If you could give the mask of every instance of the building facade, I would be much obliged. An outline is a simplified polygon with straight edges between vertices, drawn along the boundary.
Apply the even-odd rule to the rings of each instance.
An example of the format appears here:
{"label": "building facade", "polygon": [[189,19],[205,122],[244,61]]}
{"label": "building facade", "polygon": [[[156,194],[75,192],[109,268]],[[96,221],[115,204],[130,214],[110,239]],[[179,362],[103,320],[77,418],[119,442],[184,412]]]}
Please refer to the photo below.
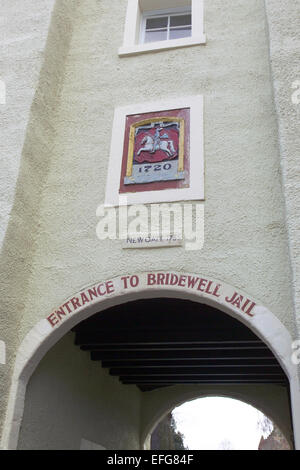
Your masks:
{"label": "building facade", "polygon": [[[300,88],[298,59],[300,6],[298,0],[236,0],[25,0],[21,2],[4,0],[4,71],[2,79],[7,96],[0,106],[4,121],[1,157],[1,304],[0,425],[3,449],[78,449],[86,445],[109,449],[146,449],[152,429],[175,405],[196,397],[218,394],[240,398],[256,406],[276,422],[291,444],[300,449],[300,385],[297,353],[300,321],[300,252],[299,133]],[[93,324],[81,324],[102,315],[105,328],[121,333],[129,323],[135,335],[141,334],[121,306],[143,301],[135,311],[147,313],[144,330],[166,331],[189,327],[189,341],[195,344],[200,326],[194,314],[178,307],[181,301],[198,305],[200,311],[223,323],[229,337],[223,337],[216,324],[202,323],[208,338],[214,328],[219,341],[235,343],[254,341],[241,327],[256,335],[270,354],[274,375],[263,362],[261,374],[243,376],[245,367],[239,362],[239,374],[225,380],[221,372],[216,379],[188,379],[186,374],[156,379],[121,380],[89,358],[91,349],[80,338],[83,333],[92,334]],[[169,228],[158,241],[149,241],[149,220],[166,203],[176,219],[183,216],[180,236]],[[154,299],[163,299],[165,324],[156,317]],[[132,221],[133,233],[120,237],[121,218]],[[140,236],[141,247],[133,246]],[[167,345],[166,335],[160,342]]]}

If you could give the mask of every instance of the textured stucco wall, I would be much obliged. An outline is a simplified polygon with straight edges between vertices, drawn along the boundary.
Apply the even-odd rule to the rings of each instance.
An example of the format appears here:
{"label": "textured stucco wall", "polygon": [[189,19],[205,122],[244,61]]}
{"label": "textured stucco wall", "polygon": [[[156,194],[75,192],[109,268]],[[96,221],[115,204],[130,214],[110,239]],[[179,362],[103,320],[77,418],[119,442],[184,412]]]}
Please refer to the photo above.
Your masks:
{"label": "textured stucco wall", "polygon": [[13,202],[20,162],[31,105],[36,89],[43,61],[43,57],[53,6],[56,0],[21,0],[1,0],[0,42],[2,60],[0,78],[5,81],[6,88],[6,104],[0,104],[1,116],[0,181],[0,250],[2,244]]}
{"label": "textured stucco wall", "polygon": [[[21,328],[25,331],[68,295],[94,280],[145,269],[182,269],[205,272],[246,290],[271,308],[291,330],[292,326],[292,309],[290,291],[290,278],[280,179],[280,170],[276,134],[277,129],[270,80],[264,6],[260,0],[227,2],[224,11],[224,2],[217,0],[206,4],[206,30],[209,38],[207,46],[183,49],[120,59],[117,54],[121,40],[127,1],[116,0],[113,4],[107,1],[90,1],[88,10],[84,1],[73,12],[73,33],[63,72],[64,82],[52,121],[55,131],[55,140],[47,155],[48,163],[46,170],[44,161],[35,161],[35,171],[40,172],[45,182],[39,200],[31,198],[31,207],[24,207],[21,215],[16,207],[15,215],[26,219],[30,210],[38,211],[38,225],[33,227],[34,249],[28,255],[22,275],[26,278],[26,304]],[[95,236],[96,223],[95,210],[104,197],[112,121],[114,106],[202,92],[205,98],[206,215],[205,226],[206,232],[204,250],[197,252],[187,252],[180,248],[123,252],[118,242],[108,240],[101,242]],[[32,191],[25,177],[22,182],[24,191]],[[22,241],[19,236],[14,244],[23,249]],[[32,159],[36,150],[32,141]]]}
{"label": "textured stucco wall", "polygon": [[[118,58],[118,49],[122,43],[127,0],[61,0],[56,2],[45,52],[45,59],[29,121],[14,204],[1,259],[3,278],[0,294],[2,299],[0,315],[2,333],[7,341],[8,352],[6,368],[1,368],[1,420],[4,415],[10,375],[18,345],[28,331],[65,299],[86,285],[121,274],[160,269],[203,273],[244,290],[265,305],[294,333],[294,326],[288,246],[285,224],[275,108],[273,101],[264,0],[215,0],[205,2],[205,30],[208,39],[207,45],[124,58]],[[206,165],[205,246],[200,252],[186,251],[181,248],[130,251],[122,251],[118,241],[99,241],[96,236],[96,209],[104,197],[114,107],[129,104],[203,93],[205,102],[205,155]]]}
{"label": "textured stucco wall", "polygon": [[[52,148],[55,137],[55,130],[54,126],[56,109],[62,86],[64,76],[63,72],[72,33],[72,13],[76,7],[77,0],[61,0],[55,4],[48,32],[47,41],[42,54],[42,66],[29,117],[25,108],[22,117],[24,119],[23,128],[26,132],[19,172],[17,185],[12,181],[12,194],[15,190],[13,206],[1,252],[0,261],[0,270],[1,274],[0,293],[1,300],[0,307],[1,338],[6,341],[7,355],[7,361],[6,366],[0,368],[0,392],[2,399],[0,403],[0,427],[3,422],[9,390],[11,372],[14,364],[14,358],[23,334],[18,328],[22,321],[28,288],[31,276],[35,269],[32,264],[33,256],[36,246],[36,236],[39,224],[39,203],[45,187]],[[11,9],[19,19],[26,16],[22,9],[11,3]],[[38,14],[40,2],[34,0],[29,11]],[[19,50],[28,37],[18,36],[20,43]],[[14,153],[14,139],[5,144],[11,144]],[[37,28],[41,35],[46,34],[43,28],[39,30],[36,23]],[[32,24],[29,19],[29,29]],[[9,16],[10,6],[7,10]]]}
{"label": "textured stucco wall", "polygon": [[293,271],[293,285],[296,321],[300,333],[300,190],[300,165],[299,161],[300,149],[300,106],[299,99],[294,103],[291,95],[296,91],[293,87],[294,82],[300,80],[299,56],[300,46],[300,4],[298,0],[286,0],[279,2],[275,0],[265,0],[269,32],[270,48],[270,59],[278,121],[282,168],[286,207],[291,262]]}
{"label": "textured stucco wall", "polygon": [[119,382],[118,378],[109,376],[108,371],[101,368],[100,363],[91,361],[89,353],[80,351],[79,347],[74,346],[74,333],[69,333],[45,356],[37,368],[28,384],[26,398],[25,407],[18,448],[23,449],[47,450],[56,449],[67,449],[79,450],[82,438],[101,445],[107,449],[139,449],[140,391],[134,386],[126,387]]}

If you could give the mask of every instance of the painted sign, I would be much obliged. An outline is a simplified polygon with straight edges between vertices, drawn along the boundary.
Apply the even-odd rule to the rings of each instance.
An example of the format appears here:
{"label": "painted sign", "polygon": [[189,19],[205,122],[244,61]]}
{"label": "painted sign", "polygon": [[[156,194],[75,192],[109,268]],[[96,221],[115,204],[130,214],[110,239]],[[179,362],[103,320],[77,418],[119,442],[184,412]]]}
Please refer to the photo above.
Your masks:
{"label": "painted sign", "polygon": [[184,274],[172,272],[148,272],[146,273],[121,276],[110,280],[101,282],[83,290],[54,310],[47,318],[48,321],[52,327],[56,327],[70,315],[100,300],[123,293],[137,290],[153,288],[154,290],[168,288],[181,289],[186,292],[192,292],[200,294],[202,297],[213,300],[225,307],[231,305],[237,313],[243,316],[254,317],[254,309],[257,304],[243,293],[235,290],[227,285],[208,278],[204,278],[199,275],[191,274]]}
{"label": "painted sign", "polygon": [[127,116],[126,120],[120,188],[119,193],[147,191],[174,188],[189,187],[189,119],[190,109],[185,109],[161,111],[156,113],[147,113]]}
{"label": "painted sign", "polygon": [[171,234],[166,236],[161,235],[156,237],[147,235],[147,236],[143,235],[139,235],[135,237],[129,236],[123,241],[122,248],[125,249],[153,248],[166,247],[173,247],[182,246],[183,242],[182,237],[175,235]]}
{"label": "painted sign", "polygon": [[133,124],[130,128],[129,145],[126,175],[124,179],[124,184],[130,184],[147,183],[155,181],[164,181],[181,179],[185,179],[184,170],[184,119],[173,117],[156,117]]}

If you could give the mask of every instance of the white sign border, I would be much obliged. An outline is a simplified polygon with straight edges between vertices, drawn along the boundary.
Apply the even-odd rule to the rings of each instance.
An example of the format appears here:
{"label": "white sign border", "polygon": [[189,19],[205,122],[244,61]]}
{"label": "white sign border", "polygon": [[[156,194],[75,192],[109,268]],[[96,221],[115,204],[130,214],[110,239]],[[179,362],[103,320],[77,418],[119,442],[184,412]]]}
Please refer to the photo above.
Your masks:
{"label": "white sign border", "polygon": [[[154,102],[149,102],[116,108],[114,116],[106,190],[105,201],[105,207],[125,205],[149,203],[171,202],[180,201],[204,200],[204,149],[203,126],[203,95],[192,96]],[[190,187],[152,191],[147,191],[132,193],[125,193],[119,194],[125,131],[126,116],[132,115],[158,112],[184,108],[190,108]]]}

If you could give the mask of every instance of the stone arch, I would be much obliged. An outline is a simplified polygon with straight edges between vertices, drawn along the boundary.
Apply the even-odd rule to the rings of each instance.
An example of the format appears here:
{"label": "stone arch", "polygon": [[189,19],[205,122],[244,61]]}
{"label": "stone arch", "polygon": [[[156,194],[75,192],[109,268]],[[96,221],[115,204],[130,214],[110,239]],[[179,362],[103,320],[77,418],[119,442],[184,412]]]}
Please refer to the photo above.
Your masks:
{"label": "stone arch", "polygon": [[[294,437],[296,448],[300,448],[300,398],[297,368],[291,361],[291,347],[292,339],[288,331],[275,315],[257,301],[252,300],[248,294],[228,284],[201,274],[156,272],[144,272],[121,276],[84,288],[56,309],[45,319],[39,321],[28,333],[19,347],[15,362],[2,440],[2,449],[15,449],[17,446],[19,431],[22,420],[27,383],[39,362],[49,349],[63,336],[78,323],[96,313],[113,306],[135,300],[159,297],[167,297],[185,299],[213,306],[241,321],[268,345],[285,371],[290,383],[291,401]],[[244,310],[228,301],[235,293],[241,298],[248,300],[247,306]],[[83,293],[88,293],[90,289],[99,294],[82,304],[73,299],[81,299]],[[63,314],[62,307],[66,305],[73,306],[66,314],[66,307]],[[246,313],[251,304],[251,315]]]}

